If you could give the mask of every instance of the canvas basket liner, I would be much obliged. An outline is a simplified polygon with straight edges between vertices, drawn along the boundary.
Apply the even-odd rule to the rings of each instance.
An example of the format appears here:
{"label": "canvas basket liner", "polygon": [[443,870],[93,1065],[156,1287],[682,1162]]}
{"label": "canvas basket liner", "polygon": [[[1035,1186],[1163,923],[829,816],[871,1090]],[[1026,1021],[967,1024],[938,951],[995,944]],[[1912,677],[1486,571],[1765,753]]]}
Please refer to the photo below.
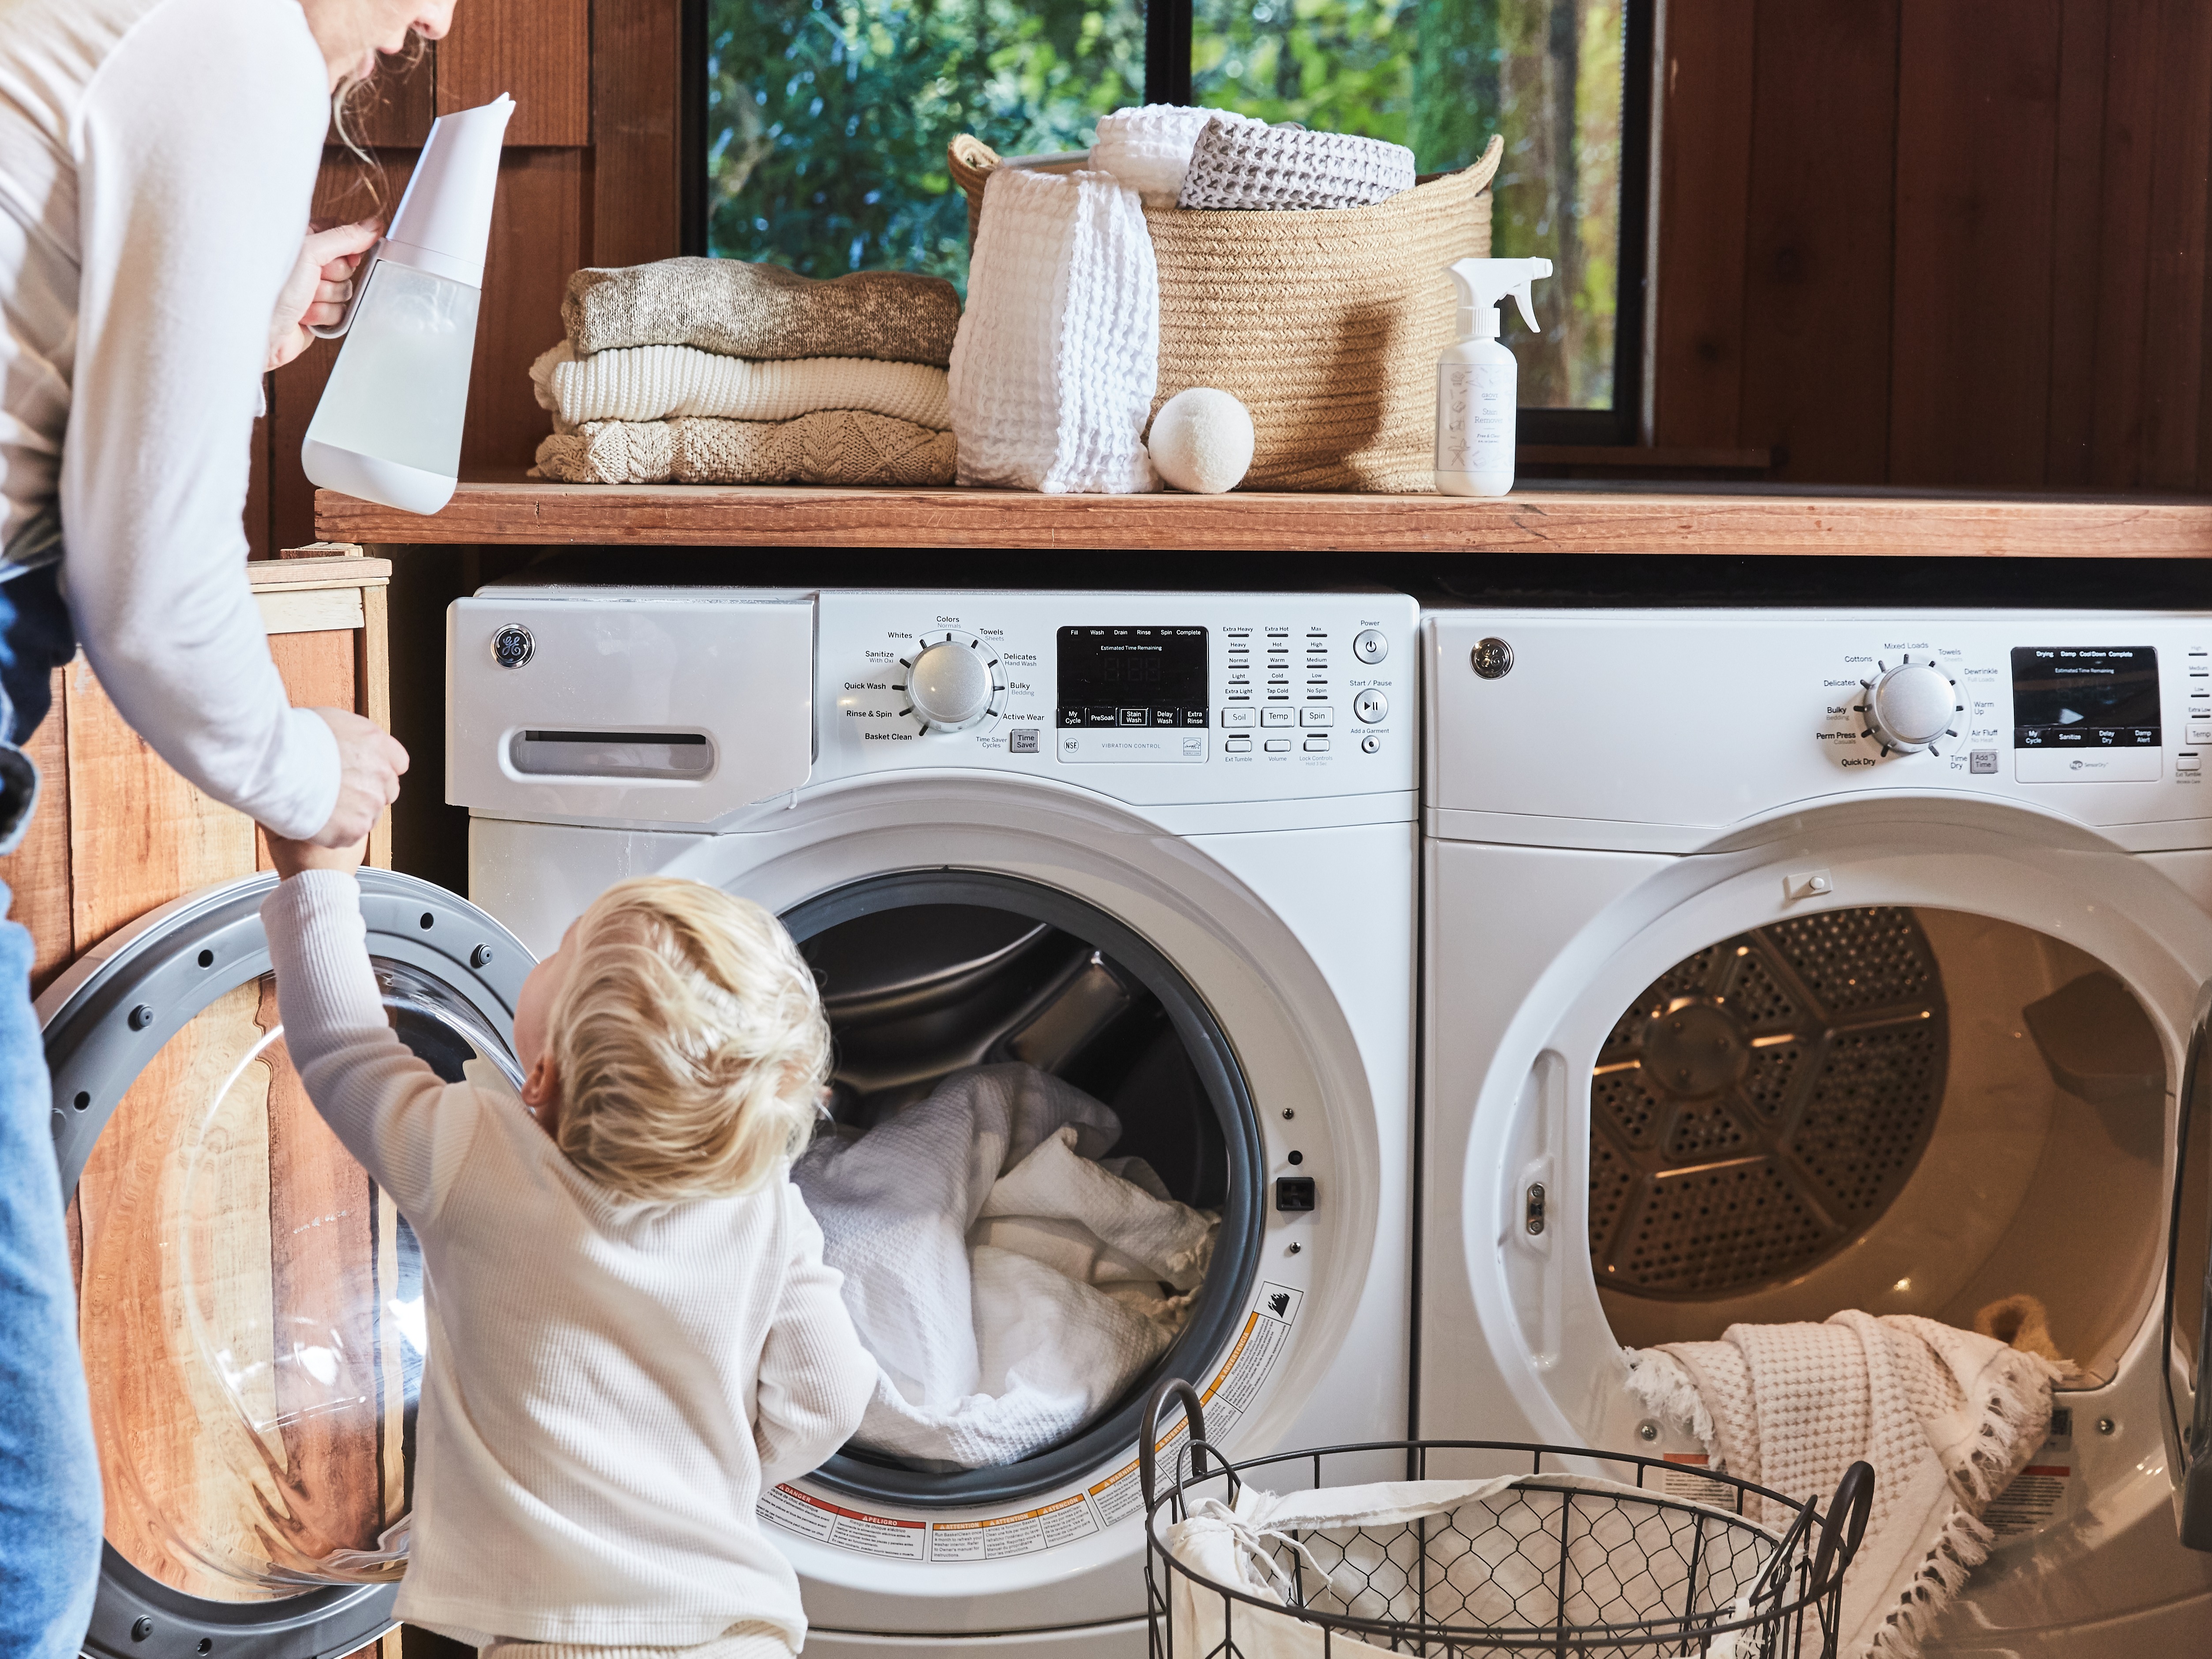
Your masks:
{"label": "canvas basket liner", "polygon": [[[1497,137],[1472,167],[1426,179],[1400,196],[1365,207],[1321,210],[1218,211],[1145,207],[1158,264],[1161,307],[1158,376],[1153,412],[1180,391],[1205,386],[1231,392],[1250,410],[1256,435],[1253,463],[1240,489],[1424,491],[1433,487],[1436,362],[1455,338],[1456,300],[1446,265],[1490,252],[1492,180],[1503,153]],[[947,147],[951,173],[967,197],[971,243],[980,219],[988,176],[1002,159],[978,139],[963,134]],[[1046,162],[1046,170],[1066,172],[1085,165],[1079,154]]]}

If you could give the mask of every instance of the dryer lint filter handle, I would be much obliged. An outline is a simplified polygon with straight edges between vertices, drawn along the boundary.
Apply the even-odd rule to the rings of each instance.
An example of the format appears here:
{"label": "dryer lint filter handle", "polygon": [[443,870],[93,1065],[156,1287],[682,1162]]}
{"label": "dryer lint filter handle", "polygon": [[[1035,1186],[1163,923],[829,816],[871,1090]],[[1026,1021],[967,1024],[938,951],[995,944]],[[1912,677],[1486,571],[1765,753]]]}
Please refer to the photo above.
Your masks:
{"label": "dryer lint filter handle", "polygon": [[814,603],[808,594],[635,591],[586,603],[516,588],[457,600],[447,613],[447,802],[487,814],[541,822],[620,822],[642,827],[705,828],[754,804],[798,789],[814,764]]}

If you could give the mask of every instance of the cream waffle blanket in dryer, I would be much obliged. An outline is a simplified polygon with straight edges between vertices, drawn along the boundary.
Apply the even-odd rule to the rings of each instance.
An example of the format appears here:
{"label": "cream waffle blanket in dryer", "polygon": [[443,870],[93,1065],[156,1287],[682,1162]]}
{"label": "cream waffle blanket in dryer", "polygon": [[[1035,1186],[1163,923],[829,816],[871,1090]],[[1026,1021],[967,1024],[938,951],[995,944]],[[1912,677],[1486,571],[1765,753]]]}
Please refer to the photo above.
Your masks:
{"label": "cream waffle blanket in dryer", "polygon": [[1105,173],[1046,173],[1000,165],[988,177],[970,264],[968,301],[951,355],[950,393],[959,483],[1066,493],[1134,493],[1159,487],[1142,438],[1157,383],[1160,312],[1158,264],[1137,194]]}
{"label": "cream waffle blanket in dryer", "polygon": [[1098,1161],[1121,1133],[1111,1109],[1036,1067],[1006,1064],[953,1073],[931,1095],[854,1139],[817,1139],[793,1173],[825,1237],[824,1259],[845,1275],[845,1301],[881,1375],[855,1443],[932,1469],[969,1468],[1007,1463],[1062,1440],[1121,1395],[1173,1340],[1209,1262],[1218,1219],[1168,1198],[1151,1170],[1135,1160]]}
{"label": "cream waffle blanket in dryer", "polygon": [[[1726,1473],[1799,1499],[1832,1493],[1849,1464],[1862,1458],[1873,1466],[1876,1480],[1867,1531],[1842,1593],[1843,1659],[1911,1659],[1929,1623],[1987,1555],[1992,1539],[1978,1516],[2024,1466],[2047,1433],[2057,1366],[1995,1340],[1917,1316],[1843,1312],[1820,1324],[1732,1325],[1718,1342],[1674,1343],[1629,1354],[1628,1387],[1649,1412],[1693,1434]],[[1788,1516],[1769,1513],[1752,1518],[1786,1525]]]}

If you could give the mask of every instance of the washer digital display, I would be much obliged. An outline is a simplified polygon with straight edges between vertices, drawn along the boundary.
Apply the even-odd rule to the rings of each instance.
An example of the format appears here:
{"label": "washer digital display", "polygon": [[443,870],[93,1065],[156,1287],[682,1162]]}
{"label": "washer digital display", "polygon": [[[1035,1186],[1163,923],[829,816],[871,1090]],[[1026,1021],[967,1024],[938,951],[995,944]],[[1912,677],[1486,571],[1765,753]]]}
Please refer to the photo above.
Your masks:
{"label": "washer digital display", "polygon": [[1060,726],[1203,727],[1208,725],[1207,629],[1200,627],[1063,627],[1058,630],[1058,722]]}
{"label": "washer digital display", "polygon": [[2014,647],[2011,653],[2015,749],[2076,747],[2115,748],[2158,747],[2162,740],[2156,652],[2154,647]]}

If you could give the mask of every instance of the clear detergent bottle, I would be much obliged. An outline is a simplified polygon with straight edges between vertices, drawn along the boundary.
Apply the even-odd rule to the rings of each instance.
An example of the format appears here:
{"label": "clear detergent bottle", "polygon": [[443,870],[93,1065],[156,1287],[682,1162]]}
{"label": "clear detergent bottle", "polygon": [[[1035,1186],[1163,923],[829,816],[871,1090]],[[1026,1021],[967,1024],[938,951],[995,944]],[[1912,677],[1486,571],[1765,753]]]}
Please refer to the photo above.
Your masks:
{"label": "clear detergent bottle", "polygon": [[1435,483],[1439,492],[1462,495],[1504,496],[1514,483],[1518,364],[1500,340],[1499,307],[1510,293],[1528,328],[1540,332],[1532,313],[1531,284],[1553,272],[1548,258],[1463,258],[1447,268],[1459,291],[1456,342],[1439,358]]}
{"label": "clear detergent bottle", "polygon": [[442,508],[456,486],[486,248],[504,132],[515,105],[505,94],[491,103],[438,118],[386,234],[362,261],[346,314],[337,325],[313,331],[324,337],[346,337],[302,446],[302,467],[312,483],[384,505],[427,515]]}

